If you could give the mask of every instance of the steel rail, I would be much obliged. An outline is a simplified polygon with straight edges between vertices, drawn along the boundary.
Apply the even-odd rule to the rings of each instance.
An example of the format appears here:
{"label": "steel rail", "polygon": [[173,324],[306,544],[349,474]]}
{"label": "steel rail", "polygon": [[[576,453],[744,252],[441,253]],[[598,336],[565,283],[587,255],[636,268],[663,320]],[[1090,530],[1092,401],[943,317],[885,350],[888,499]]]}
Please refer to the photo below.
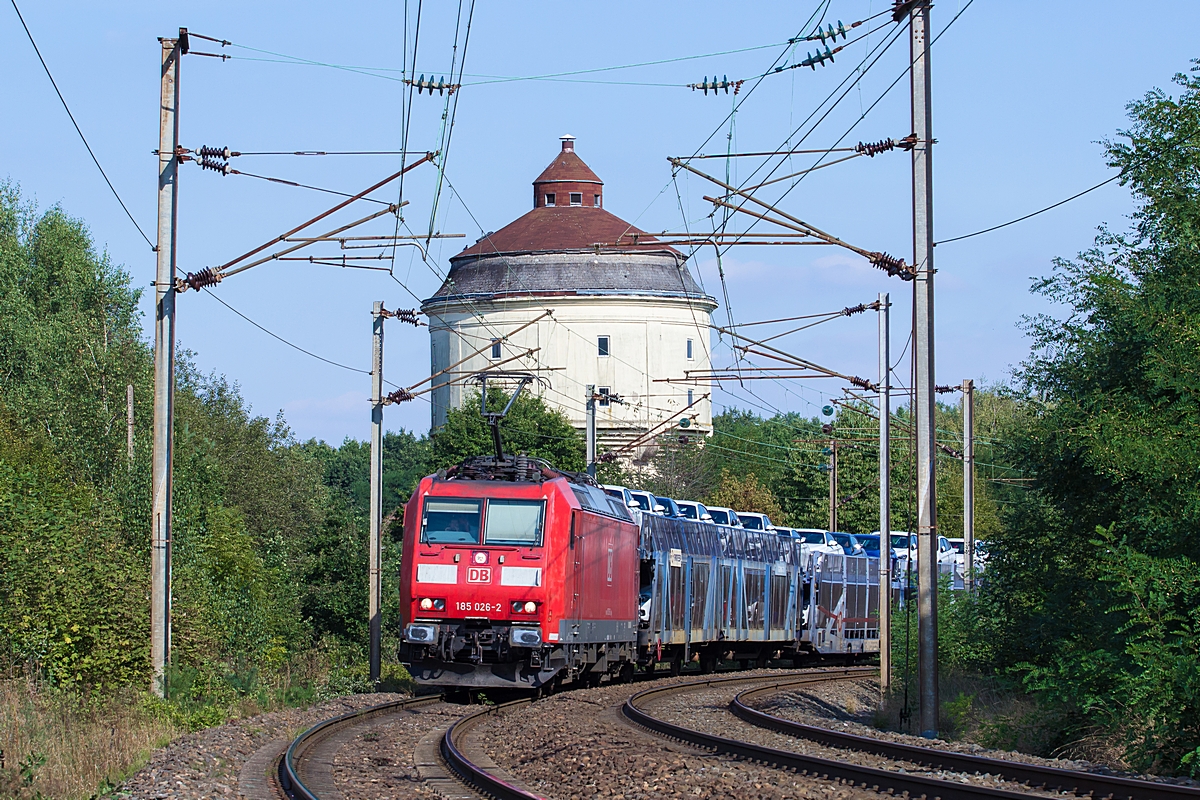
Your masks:
{"label": "steel rail", "polygon": [[[706,733],[674,724],[653,716],[639,707],[639,703],[651,698],[689,691],[732,680],[753,681],[753,677],[701,681],[656,688],[637,693],[628,699],[622,709],[625,716],[634,723],[649,730],[691,745],[731,755],[754,762],[820,778],[838,780],[877,791],[896,793],[906,792],[913,797],[939,798],[943,800],[1027,800],[1035,794],[988,787],[851,764],[840,761],[776,749]],[[877,672],[874,668],[829,670],[776,682],[771,689],[866,676]]]}
{"label": "steel rail", "polygon": [[290,744],[279,764],[278,777],[281,786],[289,796],[298,800],[320,800],[319,796],[305,784],[300,775],[300,766],[307,750],[340,730],[360,723],[368,719],[443,701],[441,694],[389,702],[346,713],[321,722],[303,732]]}
{"label": "steel rail", "polygon": [[750,706],[751,699],[776,691],[777,687],[757,687],[739,693],[729,705],[732,713],[745,721],[755,725],[831,747],[850,749],[955,772],[990,774],[1045,790],[1062,791],[1116,800],[1168,800],[1172,798],[1200,798],[1200,789],[1172,784],[1097,774],[943,750],[894,742],[832,730],[824,727],[804,724],[766,713]]}
{"label": "steel rail", "polygon": [[448,728],[441,741],[440,750],[442,757],[455,773],[473,788],[499,800],[547,800],[541,796],[531,793],[497,777],[467,758],[458,745],[471,729],[483,722],[489,716],[530,704],[530,698],[485,708],[457,720]]}

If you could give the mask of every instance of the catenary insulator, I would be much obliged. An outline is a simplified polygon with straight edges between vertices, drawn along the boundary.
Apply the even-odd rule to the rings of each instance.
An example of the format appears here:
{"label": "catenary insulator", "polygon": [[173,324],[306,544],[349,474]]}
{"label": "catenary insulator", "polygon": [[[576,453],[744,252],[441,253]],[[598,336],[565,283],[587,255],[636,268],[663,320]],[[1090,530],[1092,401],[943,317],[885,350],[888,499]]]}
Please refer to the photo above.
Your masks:
{"label": "catenary insulator", "polygon": [[400,388],[386,395],[383,401],[385,405],[411,401],[415,396],[405,388]]}
{"label": "catenary insulator", "polygon": [[206,267],[194,273],[189,272],[182,278],[178,280],[181,285],[180,289],[189,287],[197,291],[204,287],[220,283],[224,276],[217,269],[210,267]]}
{"label": "catenary insulator", "polygon": [[418,313],[416,309],[402,309],[393,312],[395,318],[402,322],[406,322],[415,326],[419,326],[420,322],[418,318]]}
{"label": "catenary insulator", "polygon": [[903,280],[912,280],[915,276],[913,270],[906,264],[902,258],[894,257],[882,252],[874,252],[869,255],[869,260],[872,265],[883,270],[890,276],[899,276]]}
{"label": "catenary insulator", "polygon": [[859,142],[854,148],[856,153],[868,155],[873,158],[874,154],[891,151],[897,146],[895,141],[889,138],[880,141],[867,143]]}
{"label": "catenary insulator", "polygon": [[231,170],[230,166],[227,161],[222,161],[212,158],[205,157],[199,160],[199,164],[203,169],[215,171],[223,175],[229,174]]}
{"label": "catenary insulator", "polygon": [[220,147],[202,146],[196,153],[201,157],[211,157],[223,159],[228,159],[241,154],[237,151],[233,151],[227,147]]}
{"label": "catenary insulator", "polygon": [[840,51],[841,47],[836,48],[832,50],[827,46],[823,53],[819,48],[815,54],[807,53],[805,59],[801,62],[801,66],[808,66],[814,70],[819,63],[822,67],[827,59],[830,63],[835,63],[833,58],[834,54]]}
{"label": "catenary insulator", "polygon": [[821,31],[818,26],[818,33],[812,37],[808,37],[809,40],[818,39],[823,45],[826,39],[836,42],[838,36],[840,34],[844,41],[847,37],[847,29],[839,19],[836,29],[832,24],[828,25],[826,31]]}

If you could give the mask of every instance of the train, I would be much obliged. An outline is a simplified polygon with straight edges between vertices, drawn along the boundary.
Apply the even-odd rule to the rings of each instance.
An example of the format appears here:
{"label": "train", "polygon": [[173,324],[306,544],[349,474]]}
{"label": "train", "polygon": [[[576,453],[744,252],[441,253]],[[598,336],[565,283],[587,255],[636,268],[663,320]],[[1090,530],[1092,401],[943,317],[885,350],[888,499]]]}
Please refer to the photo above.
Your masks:
{"label": "train", "polygon": [[674,675],[690,662],[711,673],[723,659],[764,667],[770,659],[790,659],[796,664],[814,655],[865,656],[878,652],[879,572],[876,558],[807,552],[794,536],[643,513],[610,495],[590,476],[561,470],[541,459],[504,455],[495,428],[496,455],[476,457],[421,480],[405,507],[400,578],[400,641],[398,655],[417,683],[453,690],[500,689],[550,690],[565,683],[593,686],[604,680],[624,681],[664,663]]}

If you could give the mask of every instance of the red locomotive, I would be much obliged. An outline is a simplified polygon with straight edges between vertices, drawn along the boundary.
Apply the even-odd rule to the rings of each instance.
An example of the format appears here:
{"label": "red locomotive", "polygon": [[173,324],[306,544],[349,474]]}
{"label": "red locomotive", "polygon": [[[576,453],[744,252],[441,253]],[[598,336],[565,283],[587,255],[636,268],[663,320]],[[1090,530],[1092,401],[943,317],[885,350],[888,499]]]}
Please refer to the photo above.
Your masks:
{"label": "red locomotive", "polygon": [[638,530],[627,508],[584,477],[558,471],[541,461],[518,456],[505,459],[481,458],[421,481],[406,507],[400,584],[402,633],[401,656],[417,681],[446,686],[536,688],[565,674],[599,677],[606,672],[632,669],[638,630]]}
{"label": "red locomotive", "polygon": [[[770,658],[800,659],[808,652],[860,656],[878,650],[878,563],[864,557],[832,555],[806,559],[802,544],[786,529],[757,531],[639,513],[639,521],[624,502],[607,494],[588,476],[556,470],[543,460],[503,455],[498,426],[502,413],[484,413],[492,429],[495,456],[477,458],[422,480],[406,506],[400,587],[401,642],[398,654],[418,682],[454,688],[538,688],[568,680],[596,685],[605,674],[628,680],[636,667],[667,661],[675,674],[693,658],[708,673],[724,658],[765,665]],[[532,377],[523,375],[517,393]]]}

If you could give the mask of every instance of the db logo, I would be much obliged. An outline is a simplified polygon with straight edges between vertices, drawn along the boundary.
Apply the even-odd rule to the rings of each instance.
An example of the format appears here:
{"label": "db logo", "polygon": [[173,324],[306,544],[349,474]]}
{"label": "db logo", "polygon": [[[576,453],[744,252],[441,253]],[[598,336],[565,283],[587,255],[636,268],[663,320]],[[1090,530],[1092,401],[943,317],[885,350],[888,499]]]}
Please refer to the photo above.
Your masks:
{"label": "db logo", "polygon": [[491,583],[491,567],[469,567],[467,571],[467,577],[466,579],[468,583]]}

